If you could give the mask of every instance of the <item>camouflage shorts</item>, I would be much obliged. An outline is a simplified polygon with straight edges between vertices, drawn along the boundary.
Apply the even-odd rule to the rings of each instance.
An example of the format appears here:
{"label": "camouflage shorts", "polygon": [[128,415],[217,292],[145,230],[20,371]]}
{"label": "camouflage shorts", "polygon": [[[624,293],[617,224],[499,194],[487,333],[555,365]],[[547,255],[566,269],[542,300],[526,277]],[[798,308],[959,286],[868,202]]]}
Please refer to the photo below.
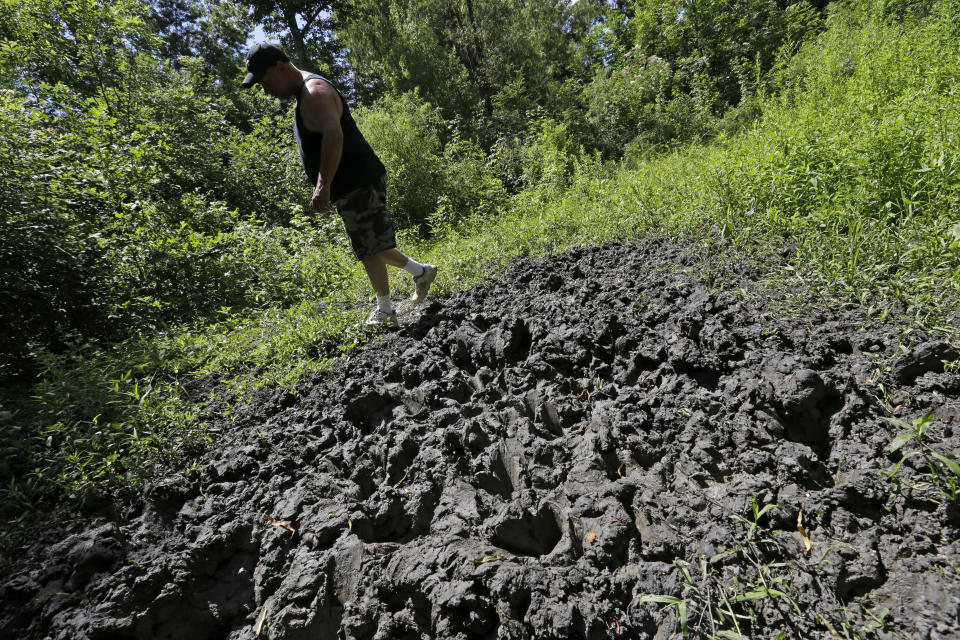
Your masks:
{"label": "camouflage shorts", "polygon": [[381,176],[371,185],[359,188],[338,199],[335,204],[354,253],[359,261],[383,251],[397,247],[394,227],[386,211],[386,176]]}

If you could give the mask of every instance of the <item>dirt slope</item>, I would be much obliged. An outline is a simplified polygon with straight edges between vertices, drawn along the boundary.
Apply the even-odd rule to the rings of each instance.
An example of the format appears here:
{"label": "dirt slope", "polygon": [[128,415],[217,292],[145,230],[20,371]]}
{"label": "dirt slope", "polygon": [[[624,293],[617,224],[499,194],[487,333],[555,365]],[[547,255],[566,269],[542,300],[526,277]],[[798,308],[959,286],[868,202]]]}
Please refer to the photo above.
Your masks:
{"label": "dirt slope", "polygon": [[[879,637],[960,638],[960,508],[941,494],[950,469],[932,453],[955,457],[960,443],[960,378],[942,365],[958,355],[948,344],[893,324],[868,329],[854,311],[819,310],[793,320],[775,312],[747,267],[727,267],[725,293],[704,284],[714,276],[696,254],[661,241],[636,246],[583,249],[542,261],[520,260],[496,283],[429,303],[418,322],[346,358],[332,380],[313,380],[297,394],[267,393],[219,421],[224,434],[198,473],[151,484],[136,504],[87,517],[57,539],[25,551],[22,565],[0,581],[0,627],[3,637],[34,638],[343,638],[663,638],[679,636],[681,621],[698,637],[728,631],[748,637],[853,637],[885,609]],[[929,413],[923,449],[913,439],[893,454],[887,448],[905,428],[885,419],[894,416],[909,423]],[[904,454],[924,450],[908,458],[893,481],[884,476]],[[941,480],[928,483],[926,460],[933,461]],[[809,554],[797,526],[800,510],[811,547]]]}

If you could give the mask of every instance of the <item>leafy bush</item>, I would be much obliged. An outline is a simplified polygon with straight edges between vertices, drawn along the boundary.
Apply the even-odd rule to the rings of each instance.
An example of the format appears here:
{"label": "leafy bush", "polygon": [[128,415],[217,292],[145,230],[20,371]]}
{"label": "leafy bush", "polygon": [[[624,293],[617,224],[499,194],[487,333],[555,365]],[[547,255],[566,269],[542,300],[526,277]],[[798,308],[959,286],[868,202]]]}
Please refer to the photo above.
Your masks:
{"label": "leafy bush", "polygon": [[522,165],[522,180],[525,190],[539,190],[555,197],[561,194],[569,185],[579,160],[585,153],[583,148],[565,123],[560,123],[548,118],[532,126],[527,142],[520,150]]}
{"label": "leafy bush", "polygon": [[386,166],[388,178],[387,206],[394,223],[401,229],[419,227],[428,234],[474,211],[490,212],[505,198],[502,182],[493,175],[483,153],[475,143],[460,137],[452,124],[445,121],[436,108],[420,99],[418,92],[409,92],[396,96],[385,96],[372,106],[357,108],[353,113],[365,137]]}
{"label": "leafy bush", "polygon": [[[344,269],[340,254],[326,244],[324,237],[304,218],[287,227],[270,227],[251,217],[243,217],[220,202],[209,201],[197,194],[185,194],[178,202],[145,208],[126,218],[126,222],[135,230],[110,245],[108,258],[116,267],[114,291],[124,308],[143,318],[153,317],[168,321],[206,317],[222,307],[260,307],[273,303],[285,304],[324,297],[336,289]],[[168,216],[181,220],[178,226],[163,223]],[[220,228],[212,227],[214,220]]]}
{"label": "leafy bush", "polygon": [[634,145],[661,148],[676,139],[691,139],[699,133],[695,117],[690,117],[696,107],[685,94],[674,95],[674,71],[668,62],[654,56],[644,57],[637,47],[623,55],[618,64],[599,68],[593,81],[585,87],[583,93],[588,106],[586,119],[597,133],[598,146],[607,157],[620,157],[629,143],[636,141]]}
{"label": "leafy bush", "polygon": [[655,55],[669,62],[676,71],[676,90],[695,98],[702,97],[704,93],[716,96],[714,108],[717,114],[732,106],[736,106],[746,94],[757,88],[750,86],[752,78],[767,73],[774,65],[783,46],[791,48],[821,28],[820,14],[809,2],[785,3],[774,0],[633,0],[634,18],[628,23],[633,42],[645,56]]}
{"label": "leafy bush", "polygon": [[899,297],[909,290],[924,296],[934,295],[929,281],[916,275],[941,272],[949,283],[949,265],[956,262],[949,249],[950,212],[960,207],[960,123],[944,115],[960,108],[954,87],[960,76],[960,53],[949,2],[943,4],[932,20],[897,24],[875,10],[880,3],[841,10],[831,17],[829,31],[802,50],[785,74],[787,84],[781,97],[767,102],[761,127],[732,143],[726,166],[716,169],[716,188],[722,209],[735,212],[741,224],[752,225],[751,218],[794,234],[824,268],[829,281],[856,289],[869,280],[868,289],[887,288],[888,295]]}
{"label": "leafy bush", "polygon": [[[230,207],[247,212],[272,225],[288,224],[295,215],[309,209],[312,188],[304,174],[293,138],[293,108],[283,113],[267,113],[254,120],[250,131],[231,130],[226,144],[229,169],[224,177],[222,198]],[[256,107],[261,112],[267,109],[268,105],[253,104],[251,108]],[[253,103],[259,97],[254,94],[250,98]]]}
{"label": "leafy bush", "polygon": [[503,181],[497,173],[497,165],[489,160],[479,146],[473,141],[461,138],[454,133],[444,150],[441,167],[444,190],[438,199],[437,208],[427,218],[427,229],[430,235],[443,236],[462,220],[471,215],[476,215],[484,217],[494,215],[506,203],[507,193]]}
{"label": "leafy bush", "polygon": [[[177,383],[144,375],[142,371],[115,372],[109,368],[114,362],[102,349],[89,345],[71,356],[43,355],[46,377],[35,388],[28,403],[19,402],[19,411],[0,422],[0,452],[4,461],[0,468],[3,489],[0,493],[0,514],[6,522],[39,507],[44,500],[74,500],[94,486],[101,491],[126,489],[154,473],[157,468],[182,463],[178,458],[193,454],[209,440],[196,419],[200,405],[187,402]],[[29,407],[33,412],[26,421],[24,412]]]}
{"label": "leafy bush", "polygon": [[83,97],[64,85],[41,85],[29,91],[8,89],[0,93],[0,142],[3,242],[0,246],[0,291],[10,303],[0,335],[0,374],[11,376],[38,367],[33,355],[43,348],[57,350],[81,336],[114,339],[172,322],[208,315],[223,306],[255,306],[302,299],[304,295],[321,295],[332,286],[325,278],[289,280],[295,254],[315,247],[320,236],[304,230],[278,230],[260,221],[290,222],[300,211],[307,195],[293,155],[288,118],[262,117],[251,133],[245,135],[228,126],[222,114],[230,108],[227,100],[198,94],[191,77],[143,55],[118,64],[127,81],[124,91],[103,87],[99,96]]}
{"label": "leafy bush", "polygon": [[358,107],[354,112],[358,125],[371,146],[387,167],[388,180],[387,207],[397,227],[406,228],[422,224],[435,209],[443,191],[444,181],[440,171],[442,152],[441,132],[446,126],[438,111],[428,103],[419,99],[416,91],[395,97],[387,96],[370,107]]}
{"label": "leafy bush", "polygon": [[100,298],[109,288],[110,269],[104,264],[97,223],[107,207],[108,195],[97,190],[104,178],[97,170],[80,161],[81,154],[58,128],[58,119],[33,98],[13,90],[0,91],[0,226],[3,240],[0,244],[0,294],[4,301],[4,322],[0,324],[0,376],[15,375],[30,367],[31,354],[37,344],[62,345],[63,341],[76,332],[98,333],[109,320]]}

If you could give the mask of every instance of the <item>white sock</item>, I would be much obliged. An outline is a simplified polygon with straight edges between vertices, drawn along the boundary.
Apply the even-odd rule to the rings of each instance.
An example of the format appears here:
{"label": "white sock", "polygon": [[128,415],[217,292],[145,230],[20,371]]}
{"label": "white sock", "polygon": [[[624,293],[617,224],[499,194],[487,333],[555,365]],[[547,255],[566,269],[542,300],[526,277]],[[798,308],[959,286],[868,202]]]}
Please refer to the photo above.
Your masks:
{"label": "white sock", "polygon": [[388,295],[383,296],[377,295],[376,297],[379,310],[386,313],[393,313],[394,310],[391,297]]}
{"label": "white sock", "polygon": [[424,265],[416,261],[409,257],[406,264],[403,268],[408,272],[415,278],[421,276],[424,272]]}

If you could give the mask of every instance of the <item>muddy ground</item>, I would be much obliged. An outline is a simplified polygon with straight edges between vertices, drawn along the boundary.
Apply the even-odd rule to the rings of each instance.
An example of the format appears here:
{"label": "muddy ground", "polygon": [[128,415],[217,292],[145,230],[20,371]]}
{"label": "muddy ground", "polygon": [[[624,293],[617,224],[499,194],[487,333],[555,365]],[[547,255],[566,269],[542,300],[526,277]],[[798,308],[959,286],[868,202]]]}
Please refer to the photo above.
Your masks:
{"label": "muddy ground", "polygon": [[[331,378],[310,380],[297,393],[263,392],[255,401],[210,419],[221,434],[197,473],[152,482],[130,506],[94,500],[88,515],[60,537],[23,551],[21,565],[0,580],[0,630],[4,638],[262,638],[280,639],[515,638],[670,638],[686,630],[694,637],[817,638],[960,638],[960,511],[951,493],[949,459],[960,449],[960,376],[948,365],[958,353],[941,339],[892,320],[871,324],[857,309],[815,309],[789,318],[784,296],[757,288],[758,272],[748,265],[713,266],[696,250],[653,240],[640,246],[581,249],[541,261],[519,260],[497,282],[428,303],[417,321],[347,356]],[[890,444],[914,422],[925,431],[891,454]],[[906,453],[908,458],[891,479],[887,475]]]}

